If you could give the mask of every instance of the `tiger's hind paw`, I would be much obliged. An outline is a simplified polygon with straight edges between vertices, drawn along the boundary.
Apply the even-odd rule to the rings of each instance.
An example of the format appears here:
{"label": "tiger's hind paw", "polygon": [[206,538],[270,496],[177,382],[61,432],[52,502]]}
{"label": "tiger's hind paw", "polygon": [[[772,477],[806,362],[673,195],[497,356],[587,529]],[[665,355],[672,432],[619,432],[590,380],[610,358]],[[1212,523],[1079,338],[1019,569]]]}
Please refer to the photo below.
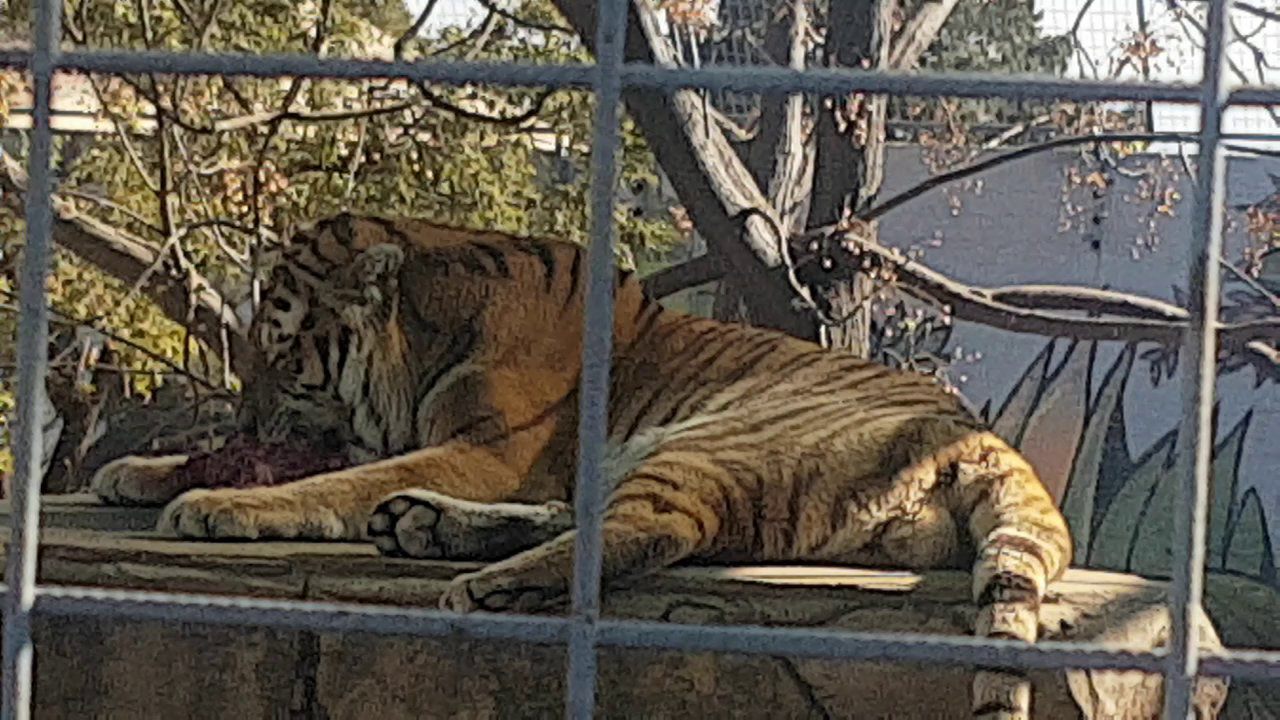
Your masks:
{"label": "tiger's hind paw", "polygon": [[438,601],[439,609],[459,613],[467,613],[479,611],[497,613],[530,613],[547,608],[563,598],[563,589],[524,582],[519,573],[512,573],[490,567],[475,572],[458,575],[448,586]]}
{"label": "tiger's hind paw", "polygon": [[249,489],[197,489],[188,491],[169,503],[162,512],[157,524],[157,532],[184,538],[216,540],[343,540],[351,537],[350,526],[331,508],[308,503],[278,488],[253,488]]}
{"label": "tiger's hind paw", "polygon": [[984,670],[976,673],[973,685],[973,720],[1030,720],[1031,692],[1031,683],[1020,673],[1012,671],[998,671]]}
{"label": "tiger's hind paw", "polygon": [[369,517],[367,533],[381,553],[393,557],[489,561],[501,559],[540,544],[571,528],[572,520],[569,506],[555,500],[544,504],[480,503],[458,499],[432,491],[418,489],[396,493],[383,500]]}

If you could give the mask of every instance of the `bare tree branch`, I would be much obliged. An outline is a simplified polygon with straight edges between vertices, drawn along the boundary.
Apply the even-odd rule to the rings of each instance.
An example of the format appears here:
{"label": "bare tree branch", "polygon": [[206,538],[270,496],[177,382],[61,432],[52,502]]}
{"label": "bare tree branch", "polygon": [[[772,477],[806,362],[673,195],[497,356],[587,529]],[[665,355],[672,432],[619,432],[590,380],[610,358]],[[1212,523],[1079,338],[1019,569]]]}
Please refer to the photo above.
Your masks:
{"label": "bare tree branch", "polygon": [[[1232,8],[1255,16],[1265,20],[1280,22],[1280,12],[1273,10],[1269,10],[1254,4],[1246,2],[1237,1],[1232,3]],[[1198,3],[1205,2],[1208,0],[1189,0]]]}
{"label": "bare tree branch", "polygon": [[[1020,334],[1102,341],[1151,342],[1172,346],[1189,326],[1186,310],[1168,302],[1123,293],[1076,286],[1034,285],[985,288],[961,283],[910,259],[895,250],[846,235],[841,240],[861,253],[869,253],[894,269],[895,282],[948,309],[954,318]],[[1280,363],[1280,352],[1263,340],[1280,340],[1280,316],[1219,325],[1219,341],[1225,349],[1249,352]],[[677,291],[715,280],[722,269],[712,257],[702,256],[652,274],[643,280],[649,294],[660,299]],[[837,261],[834,273],[848,269],[849,263]],[[814,256],[801,261],[815,262]],[[1089,314],[1068,314],[1073,311]]]}
{"label": "bare tree branch", "polygon": [[[754,214],[741,223],[738,219],[744,211],[768,209],[768,202],[719,127],[706,122],[697,93],[686,88],[668,92],[632,88],[624,93],[629,113],[647,137],[651,148],[704,237],[719,251],[731,255],[745,224],[745,244],[758,263],[771,268],[781,264],[779,243],[770,222]],[[628,62],[649,63],[668,68],[679,66],[677,55],[660,30],[659,11],[650,3],[629,3],[630,20],[625,45],[625,57]],[[589,0],[555,0],[558,7],[590,50],[594,51],[597,4]]]}
{"label": "bare tree branch", "polygon": [[1246,349],[1276,366],[1280,366],[1280,349],[1263,341],[1251,341],[1246,344]]}
{"label": "bare tree branch", "polygon": [[[866,241],[852,233],[829,232],[824,235],[829,241],[817,257],[831,259],[837,273],[862,264],[841,256],[849,252],[855,259],[870,255],[891,269],[896,282],[909,287],[952,311],[957,318],[1013,332],[1087,340],[1148,341],[1169,345],[1180,341],[1182,331],[1189,329],[1187,313],[1183,308],[1154,299],[1083,287],[1039,285],[984,288],[961,283],[906,257],[899,251]],[[1218,325],[1219,341],[1225,347],[1240,349],[1254,341],[1280,339],[1280,316]],[[1067,314],[1061,311],[1077,311],[1113,316],[1109,317]]]}
{"label": "bare tree branch", "polygon": [[[50,322],[71,328],[82,327],[92,327],[94,331],[113,341],[130,348],[147,358],[169,369],[172,374],[181,376],[201,385],[207,389],[222,394],[223,389],[212,383],[208,379],[184,369],[170,360],[135,342],[95,323],[90,319],[76,318],[71,314],[54,307],[49,307]],[[0,294],[14,301],[14,303],[0,303],[0,312],[19,313],[16,294],[0,289]],[[149,371],[130,370],[130,372],[144,373]]]}
{"label": "bare tree branch", "polygon": [[[813,150],[810,141],[810,134],[806,129],[806,96],[801,93],[792,93],[782,107],[783,118],[773,154],[773,171],[768,183],[768,194],[771,205],[778,214],[782,228],[790,232],[797,232],[803,229],[808,213],[815,167]],[[789,42],[789,65],[792,69],[801,70],[805,69],[811,25],[807,0],[793,0],[791,4],[792,16]]]}
{"label": "bare tree branch", "polygon": [[477,0],[478,3],[492,13],[508,20],[520,26],[539,31],[563,33],[572,33],[573,29],[554,24],[541,23],[522,18],[509,11],[500,8],[491,0]]}
{"label": "bare tree branch", "polygon": [[[792,308],[793,293],[786,283],[765,271],[782,265],[782,244],[776,229],[781,227],[760,187],[719,126],[703,112],[704,104],[696,91],[688,89],[661,90],[630,88],[623,93],[628,113],[645,136],[651,149],[713,255],[720,258],[755,289],[760,313],[752,318],[752,323],[802,335],[812,331],[812,316]],[[631,2],[624,52],[627,62],[649,63],[664,67],[677,67],[680,61],[661,29],[658,7],[650,2]],[[594,51],[597,4],[591,0],[554,0],[589,50]]]}
{"label": "bare tree branch", "polygon": [[258,125],[287,121],[316,123],[323,122],[338,122],[392,114],[416,107],[417,103],[407,102],[400,102],[377,107],[370,107],[347,110],[325,110],[321,111],[277,110],[222,119],[215,121],[212,126],[213,132],[227,132],[241,130]]}
{"label": "bare tree branch", "polygon": [[914,69],[920,58],[937,37],[949,17],[960,0],[927,0],[907,22],[898,34],[897,40],[890,49],[889,69],[904,71]]}
{"label": "bare tree branch", "polygon": [[1050,310],[1068,310],[1111,315],[1118,315],[1126,318],[1174,321],[1185,321],[1187,316],[1183,309],[1175,305],[1158,300],[1130,294],[1093,288],[1057,285],[1021,285],[988,288],[977,293],[996,302],[1023,307]]}
{"label": "bare tree branch", "polygon": [[58,192],[64,197],[73,198],[94,204],[106,210],[118,213],[144,228],[159,235],[163,234],[163,230],[135,211],[100,195],[73,189],[65,189]]}
{"label": "bare tree branch", "polygon": [[710,255],[702,255],[657,271],[643,278],[642,282],[646,290],[652,297],[660,299],[685,289],[721,279],[725,271],[725,264]]}
{"label": "bare tree branch", "polygon": [[[857,92],[834,98],[819,111],[815,132],[815,169],[808,221],[811,226],[843,221],[867,206],[880,190],[884,176],[888,96]],[[833,3],[829,9],[825,54],[828,67],[858,70],[888,66],[890,56],[892,24],[899,0],[861,0],[857,2]],[[872,304],[876,288],[871,279],[856,273],[844,281],[823,288],[821,301],[830,306],[824,315],[844,318],[835,325],[823,318],[817,332],[823,344],[864,358],[872,354]]]}
{"label": "bare tree branch", "polygon": [[[54,242],[123,282],[133,283],[156,262],[158,254],[155,246],[92,217],[79,213],[72,203],[56,195],[53,199],[56,216],[52,232]],[[157,272],[146,293],[168,317],[180,323],[194,309],[193,334],[212,348],[221,347],[220,326],[225,325],[232,330],[231,341],[233,358],[244,357],[247,347],[239,321],[231,307],[216,289],[193,269],[170,267],[169,272]],[[6,154],[2,157],[4,173],[0,173],[0,192],[16,199],[26,192],[26,171],[20,162]],[[196,291],[190,294],[186,280],[189,271]]]}
{"label": "bare tree branch", "polygon": [[[871,220],[879,218],[909,202],[939,187],[1013,161],[1059,148],[1096,142],[1139,142],[1146,141],[1199,142],[1199,135],[1175,132],[1116,132],[1060,137],[1033,145],[1024,146],[985,160],[963,166],[934,176],[868,208],[857,214],[860,219]],[[1224,144],[1225,149],[1268,155],[1267,151],[1231,144]]]}
{"label": "bare tree branch", "polygon": [[[831,106],[820,110],[816,131],[816,164],[812,205],[808,218],[810,226],[820,226],[839,221],[864,208],[879,190],[883,180],[887,97],[862,93],[853,93],[846,97],[833,98]],[[859,2],[836,3],[831,6],[826,46],[827,66],[857,71],[870,67],[885,67],[888,61],[890,24],[896,0],[863,0]]]}

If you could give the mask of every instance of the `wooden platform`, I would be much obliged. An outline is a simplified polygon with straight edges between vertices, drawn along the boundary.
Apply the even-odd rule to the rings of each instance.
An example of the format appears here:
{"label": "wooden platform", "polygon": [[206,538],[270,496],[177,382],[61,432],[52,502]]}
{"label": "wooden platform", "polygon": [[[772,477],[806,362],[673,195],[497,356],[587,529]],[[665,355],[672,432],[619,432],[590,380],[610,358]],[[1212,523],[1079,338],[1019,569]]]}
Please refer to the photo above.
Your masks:
{"label": "wooden platform", "polygon": [[[404,637],[288,631],[257,627],[204,626],[104,618],[41,618],[37,623],[37,718],[52,718],[522,718],[562,718],[564,655],[562,647]],[[42,583],[431,607],[450,577],[475,565],[382,558],[364,543],[188,542],[158,536],[152,529],[158,510],[106,508],[85,495],[46,498],[39,575]],[[914,666],[604,648],[600,660],[600,717],[793,718],[966,718],[970,669],[941,666]],[[604,596],[605,616],[678,622],[725,623],[964,634],[972,617],[968,574],[955,572],[917,574],[839,568],[777,567],[769,568],[677,568]],[[1046,638],[1094,640],[1138,650],[1158,647],[1168,638],[1163,584],[1127,575],[1074,569],[1052,587],[1042,615]],[[1159,718],[1161,680],[1137,672],[1036,672],[1036,718]],[[1208,609],[1218,632],[1205,623],[1204,647],[1219,647],[1219,635],[1233,645],[1280,647],[1280,594],[1257,583],[1215,574],[1208,584]],[[1280,718],[1280,687],[1233,682],[1224,712],[1215,714],[1225,688],[1210,681],[1199,695],[1207,717]],[[0,505],[0,524],[8,525],[8,508]]]}

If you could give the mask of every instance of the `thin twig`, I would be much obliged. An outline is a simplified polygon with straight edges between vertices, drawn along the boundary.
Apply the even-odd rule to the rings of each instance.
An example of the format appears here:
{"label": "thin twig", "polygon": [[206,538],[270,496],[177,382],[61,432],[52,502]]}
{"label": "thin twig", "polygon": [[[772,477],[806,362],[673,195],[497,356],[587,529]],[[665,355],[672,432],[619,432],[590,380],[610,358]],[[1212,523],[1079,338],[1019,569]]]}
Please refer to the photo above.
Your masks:
{"label": "thin twig", "polygon": [[58,194],[67,197],[75,198],[95,204],[109,211],[116,212],[124,215],[146,229],[158,235],[163,235],[163,229],[156,225],[140,214],[114,201],[99,195],[71,188],[59,189]]}
{"label": "thin twig", "polygon": [[438,4],[439,0],[429,0],[425,5],[409,28],[393,43],[393,60],[399,60],[403,59],[403,51],[406,44],[418,35],[428,19],[435,9]]}
{"label": "thin twig", "polygon": [[[184,237],[206,227],[210,229],[216,244],[233,263],[243,271],[249,271],[248,256],[240,257],[229,244],[222,230],[229,224],[237,229],[242,226],[215,218],[207,219],[189,223],[180,228],[179,232]],[[199,201],[207,216],[214,216],[214,211],[210,194],[201,177],[194,172],[194,161],[190,152],[180,133],[175,132],[174,139]],[[249,227],[241,231],[252,232]]]}
{"label": "thin twig", "polygon": [[[114,332],[73,316],[50,305],[48,309],[51,322],[68,327],[88,327],[113,341],[117,342],[170,369],[173,373],[183,376],[216,392],[221,392],[220,388],[196,374],[183,369],[172,361],[137,343]],[[9,303],[0,303],[0,310],[16,313],[20,310],[17,305]],[[5,296],[16,302],[18,298],[16,293],[0,288],[0,294]]]}
{"label": "thin twig", "polygon": [[513,13],[499,7],[491,0],[476,0],[480,5],[490,12],[528,29],[566,34],[573,34],[570,28],[554,24],[548,24],[521,18]]}
{"label": "thin twig", "polygon": [[539,93],[533,102],[532,106],[520,112],[507,116],[496,116],[465,109],[452,103],[428,89],[424,82],[416,82],[417,89],[425,101],[432,106],[471,121],[506,126],[517,126],[529,122],[541,114],[548,99],[555,93],[557,89],[549,89]]}
{"label": "thin twig", "polygon": [[[876,219],[941,186],[979,173],[1009,162],[1059,148],[1096,142],[1131,142],[1154,141],[1199,142],[1199,135],[1192,133],[1166,132],[1115,132],[1061,137],[1034,145],[1018,148],[992,158],[958,168],[932,177],[869,208],[858,214],[862,220]],[[1257,152],[1254,148],[1225,144],[1225,149],[1249,152]]]}
{"label": "thin twig", "polygon": [[278,110],[239,116],[215,121],[212,126],[214,132],[226,132],[242,130],[254,126],[288,121],[310,123],[336,122],[368,118],[401,112],[415,107],[418,103],[400,102],[384,106],[354,109],[309,111],[287,110]]}
{"label": "thin twig", "polygon": [[[158,191],[159,181],[153,178],[141,156],[135,147],[120,119],[113,114],[107,113],[116,135],[120,141],[122,148],[148,189],[153,192]],[[90,87],[94,92],[96,100],[100,108],[106,108],[107,104],[104,93],[96,80],[90,75]]]}
{"label": "thin twig", "polygon": [[[254,234],[251,239],[250,264],[252,309],[256,314],[260,300],[260,241],[263,230],[262,205],[263,166],[272,141],[278,132],[283,120],[278,118],[269,122],[255,159],[252,180],[253,218]],[[326,42],[333,4],[332,0],[321,0],[320,16],[316,24],[310,48],[311,54],[318,57],[322,55]],[[302,76],[293,77],[281,105],[281,113],[288,113],[308,78]]]}

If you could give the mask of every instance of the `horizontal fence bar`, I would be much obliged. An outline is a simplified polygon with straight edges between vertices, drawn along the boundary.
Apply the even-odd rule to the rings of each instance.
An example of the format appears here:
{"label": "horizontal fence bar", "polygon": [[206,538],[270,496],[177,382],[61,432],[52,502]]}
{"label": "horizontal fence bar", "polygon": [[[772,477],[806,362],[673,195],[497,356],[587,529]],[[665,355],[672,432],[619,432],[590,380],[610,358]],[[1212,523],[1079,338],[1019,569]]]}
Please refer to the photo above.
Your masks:
{"label": "horizontal fence bar", "polygon": [[100,587],[39,587],[33,611],[35,615],[124,617],[142,620],[159,620],[241,626],[257,625],[296,630],[346,632],[432,637],[444,636],[480,640],[514,640],[534,644],[565,644],[571,622],[563,618],[490,614],[461,615],[430,609],[381,607],[367,604],[294,600],[271,600],[247,597],[111,590]]}
{"label": "horizontal fence bar", "polygon": [[0,67],[11,69],[16,69],[25,70],[29,67],[31,58],[33,53],[27,51],[9,50],[0,50]]}
{"label": "horizontal fence bar", "polygon": [[[861,91],[899,95],[1057,99],[1079,101],[1147,101],[1198,104],[1201,90],[1197,84],[1105,81],[987,73],[912,73],[811,68],[802,70],[779,67],[741,67],[669,68],[630,62],[621,68],[623,86],[656,89],[692,88],[771,93],[802,92],[837,94]],[[477,82],[510,86],[535,86],[588,89],[595,73],[594,64],[540,64],[468,61],[391,61],[276,54],[264,55],[103,50],[66,52],[57,62],[61,69],[108,73],[210,74],[261,77],[304,76],[339,79],[398,78],[454,84]],[[1234,89],[1228,96],[1229,106],[1280,105],[1280,87],[1245,87]],[[27,62],[28,53],[0,52],[0,64],[19,67]]]}
{"label": "horizontal fence bar", "polygon": [[[1126,651],[1097,644],[1045,641],[1030,645],[1014,641],[964,636],[939,636],[911,633],[873,633],[823,629],[731,625],[706,625],[601,619],[597,626],[596,643],[603,646],[764,655],[788,655],[818,659],[989,665],[1013,668],[1056,669],[1062,668],[1129,669],[1160,673],[1167,661],[1167,653]],[[169,593],[70,586],[39,586],[33,614],[43,616],[93,616],[306,630],[485,640],[509,640],[542,645],[567,645],[572,621],[567,618],[483,613],[460,615],[429,609],[388,607],[361,603],[263,599],[248,597]],[[1280,651],[1227,649],[1203,653],[1200,674],[1257,679],[1280,679]]]}
{"label": "horizontal fence bar", "polygon": [[590,88],[595,74],[594,64],[575,63],[557,64],[537,64],[490,61],[391,61],[364,59],[321,57],[298,54],[260,54],[186,53],[159,51],[79,51],[64,53],[60,59],[61,68],[104,73],[153,73],[183,75],[198,74],[271,78],[286,76],[304,76],[335,79],[400,78],[429,82],[457,84],[479,82],[503,85]]}
{"label": "horizontal fence bar", "polygon": [[[1034,75],[961,72],[905,73],[901,72],[812,69],[799,70],[781,67],[740,67],[664,68],[652,65],[632,63],[623,70],[624,83],[630,87],[668,88],[693,87],[715,91],[782,93],[801,91],[833,95],[859,91],[895,95],[943,96],[1015,99],[1058,99],[1080,101],[1154,101],[1198,104],[1200,93],[1199,85],[1179,83],[1129,82],[1066,79]],[[1242,87],[1232,94],[1231,103],[1242,105],[1280,105],[1280,87]]]}
{"label": "horizontal fence bar", "polygon": [[598,628],[597,644],[610,646],[799,657],[818,659],[976,665],[1014,669],[1055,669],[1076,668],[1141,670],[1160,673],[1167,662],[1165,653],[1130,651],[1089,643],[1043,642],[1032,644],[1017,641],[967,636],[947,636],[912,633],[884,633],[781,627],[684,625],[675,623],[602,620]]}
{"label": "horizontal fence bar", "polygon": [[1206,651],[1200,654],[1199,675],[1227,676],[1241,680],[1280,680],[1280,651],[1248,650],[1225,650],[1212,653]]}
{"label": "horizontal fence bar", "polygon": [[[364,604],[106,589],[93,587],[59,586],[38,588],[33,614],[63,616],[108,616],[228,625],[257,625],[319,631],[355,631],[389,635],[446,636],[473,639],[515,640],[537,644],[567,644],[571,622],[568,618],[482,613],[460,615],[432,609],[400,608]],[[960,636],[940,636],[912,633],[871,633],[839,630],[735,625],[702,626],[673,623],[601,619],[596,627],[598,645],[752,654],[793,655],[816,658],[985,665],[1034,668],[1103,667],[1160,671],[1166,654],[1120,650],[1093,643],[1043,642],[1031,645],[1014,641]]]}

